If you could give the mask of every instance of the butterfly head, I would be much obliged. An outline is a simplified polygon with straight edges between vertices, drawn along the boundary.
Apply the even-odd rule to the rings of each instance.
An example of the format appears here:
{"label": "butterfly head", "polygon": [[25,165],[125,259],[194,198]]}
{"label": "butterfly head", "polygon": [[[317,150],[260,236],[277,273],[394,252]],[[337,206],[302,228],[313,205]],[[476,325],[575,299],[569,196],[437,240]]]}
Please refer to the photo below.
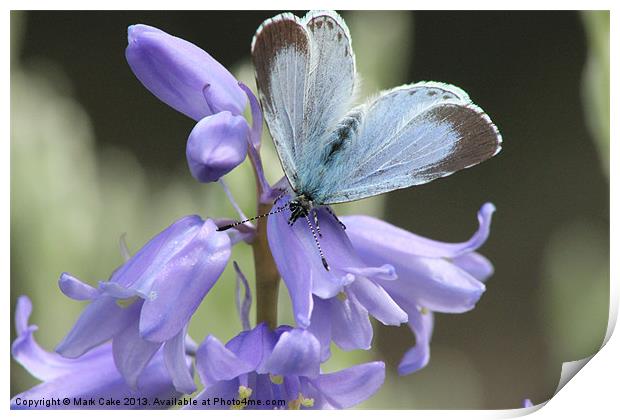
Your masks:
{"label": "butterfly head", "polygon": [[303,194],[297,196],[288,203],[291,214],[289,220],[290,225],[294,224],[296,220],[302,217],[307,217],[313,207],[313,201],[307,196]]}

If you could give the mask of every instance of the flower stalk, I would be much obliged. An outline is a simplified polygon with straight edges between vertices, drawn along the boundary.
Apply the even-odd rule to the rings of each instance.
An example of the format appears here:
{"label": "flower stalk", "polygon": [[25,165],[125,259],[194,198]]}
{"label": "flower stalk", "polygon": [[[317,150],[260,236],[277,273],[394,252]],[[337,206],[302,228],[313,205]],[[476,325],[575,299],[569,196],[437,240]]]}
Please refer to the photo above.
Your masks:
{"label": "flower stalk", "polygon": [[[278,326],[277,313],[278,296],[280,276],[271,253],[267,237],[267,218],[261,216],[256,223],[256,235],[252,243],[255,269],[256,299],[256,306],[257,310],[256,323],[266,322],[269,327],[274,329]],[[239,86],[246,94],[249,101],[252,118],[252,128],[248,140],[248,155],[252,164],[255,177],[257,196],[257,215],[267,214],[271,209],[274,192],[265,177],[259,152],[261,142],[263,117],[259,102],[250,89],[240,81]]]}
{"label": "flower stalk", "polygon": [[[275,329],[278,325],[277,316],[278,312],[277,307],[280,276],[270,250],[267,238],[267,218],[259,218],[256,224],[256,235],[252,245],[255,269],[256,293],[256,323],[265,322],[270,328]],[[258,214],[266,214],[271,208],[271,204],[258,203]]]}

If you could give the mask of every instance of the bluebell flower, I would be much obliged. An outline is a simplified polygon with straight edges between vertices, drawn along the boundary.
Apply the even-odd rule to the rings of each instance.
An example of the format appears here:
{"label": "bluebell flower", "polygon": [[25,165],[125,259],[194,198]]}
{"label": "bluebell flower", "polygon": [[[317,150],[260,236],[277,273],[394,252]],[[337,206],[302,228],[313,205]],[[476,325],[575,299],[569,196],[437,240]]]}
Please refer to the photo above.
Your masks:
{"label": "bluebell flower", "polygon": [[378,282],[382,281],[388,283],[396,279],[396,272],[391,265],[379,262],[370,264],[359,257],[347,235],[338,222],[326,209],[318,209],[318,216],[322,235],[319,239],[324,253],[328,259],[330,267],[329,272],[324,268],[313,236],[306,223],[297,222],[292,226],[288,225],[289,209],[270,216],[268,222],[268,240],[274,260],[289,292],[297,325],[311,330],[321,342],[323,351],[322,360],[329,358],[329,344],[332,340],[345,350],[370,349],[373,333],[369,314],[386,325],[399,325],[407,321],[407,315],[396,303]]}
{"label": "bluebell flower", "polygon": [[433,327],[433,312],[452,313],[460,313],[472,310],[486,289],[483,282],[493,274],[493,267],[489,260],[475,251],[482,246],[489,236],[491,220],[495,209],[493,204],[485,203],[478,213],[479,228],[468,241],[460,243],[445,243],[418,236],[378,219],[366,216],[347,216],[342,218],[354,248],[361,258],[369,264],[387,263],[393,266],[398,277],[395,281],[377,281],[383,288],[408,315],[408,324],[416,338],[416,345],[405,354],[399,366],[399,373],[404,375],[414,372],[426,366],[430,357],[430,343]]}
{"label": "bluebell flower", "polygon": [[[12,357],[42,383],[24,392],[15,395],[11,400],[11,409],[70,409],[74,408],[109,409],[142,409],[167,408],[166,405],[153,405],[155,397],[163,401],[182,395],[175,388],[166,369],[164,351],[158,351],[139,376],[135,388],[130,387],[115,366],[112,344],[108,343],[93,348],[89,353],[75,359],[63,357],[55,353],[47,352],[35,340],[33,334],[38,327],[29,324],[29,318],[32,311],[31,301],[25,296],[21,296],[17,302],[15,321],[17,336],[12,346]],[[192,366],[190,357],[184,357],[185,369],[191,372]],[[79,399],[88,401],[92,399],[94,405],[75,404]],[[110,404],[109,400],[118,400],[129,405]],[[53,405],[45,405],[45,401],[56,400]],[[126,401],[123,398],[133,398]]]}
{"label": "bluebell flower", "polygon": [[188,216],[179,220],[154,237],[132,257],[113,273],[109,281],[102,282],[95,288],[66,273],[61,274],[59,283],[61,290],[70,298],[90,301],[72,329],[57,348],[57,352],[66,357],[77,358],[103,343],[111,339],[115,364],[130,386],[135,387],[142,372],[156,353],[162,348],[167,367],[175,385],[179,391],[187,393],[193,392],[195,388],[193,380],[185,364],[185,340],[187,325],[193,313],[224,270],[229,258],[231,245],[228,235],[217,231],[213,220],[203,220],[197,216]]}
{"label": "bluebell flower", "polygon": [[197,405],[186,408],[218,409],[239,408],[254,409],[305,409],[348,408],[360,403],[374,394],[384,382],[385,368],[383,362],[370,362],[332,373],[325,374],[320,372],[320,343],[308,330],[282,326],[273,331],[262,323],[251,330],[242,332],[224,345],[215,337],[209,335],[199,347],[196,354],[196,367],[205,389],[197,395]]}
{"label": "bluebell flower", "polygon": [[470,240],[459,244],[448,244],[420,237],[378,219],[366,216],[350,216],[342,218],[346,232],[327,210],[319,209],[318,214],[321,236],[319,240],[331,268],[327,272],[322,265],[312,233],[306,224],[300,222],[289,227],[287,211],[270,216],[268,226],[268,238],[272,254],[289,292],[297,325],[309,329],[319,340],[322,346],[322,360],[329,358],[329,345],[332,341],[345,350],[370,348],[373,332],[368,314],[386,325],[398,325],[406,321],[416,337],[416,345],[407,352],[399,367],[400,374],[409,374],[427,365],[430,355],[430,343],[433,327],[433,312],[459,313],[472,309],[485,290],[484,280],[492,274],[494,268],[487,259],[474,251],[487,240],[494,206],[490,203],[484,205],[478,214],[480,227]]}

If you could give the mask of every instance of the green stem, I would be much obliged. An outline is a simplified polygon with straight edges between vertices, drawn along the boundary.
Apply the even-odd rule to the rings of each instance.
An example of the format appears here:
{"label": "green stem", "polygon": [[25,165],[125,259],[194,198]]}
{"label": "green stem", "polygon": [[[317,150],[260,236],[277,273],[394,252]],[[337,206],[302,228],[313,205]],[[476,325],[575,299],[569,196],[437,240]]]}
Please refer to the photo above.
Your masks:
{"label": "green stem", "polygon": [[[255,239],[252,244],[254,258],[256,289],[256,323],[265,322],[274,330],[278,325],[277,312],[279,282],[280,276],[272,256],[267,239],[267,218],[261,218],[257,220],[256,227],[257,230]],[[261,204],[258,205],[258,214],[266,214],[271,208],[271,204]]]}

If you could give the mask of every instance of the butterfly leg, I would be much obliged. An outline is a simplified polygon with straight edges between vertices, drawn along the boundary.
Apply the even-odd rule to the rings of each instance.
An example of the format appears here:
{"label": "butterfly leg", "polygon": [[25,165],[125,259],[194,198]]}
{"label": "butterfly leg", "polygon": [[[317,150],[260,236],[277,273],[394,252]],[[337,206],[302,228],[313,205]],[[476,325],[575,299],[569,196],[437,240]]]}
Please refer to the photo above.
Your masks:
{"label": "butterfly leg", "polygon": [[323,253],[320,243],[313,226],[308,215],[306,213],[305,218],[314,238],[317,247],[320,255],[321,257],[322,263],[327,272],[328,271],[331,270],[330,269],[326,259]]}
{"label": "butterfly leg", "polygon": [[327,211],[332,215],[339,224],[343,230],[346,230],[346,225],[340,221],[336,214],[332,211],[330,207],[326,206]]}
{"label": "butterfly leg", "polygon": [[316,229],[317,232],[319,237],[323,237],[322,236],[320,229],[319,221],[318,216],[318,212],[317,208],[313,208],[312,210],[313,214],[313,218]]}

